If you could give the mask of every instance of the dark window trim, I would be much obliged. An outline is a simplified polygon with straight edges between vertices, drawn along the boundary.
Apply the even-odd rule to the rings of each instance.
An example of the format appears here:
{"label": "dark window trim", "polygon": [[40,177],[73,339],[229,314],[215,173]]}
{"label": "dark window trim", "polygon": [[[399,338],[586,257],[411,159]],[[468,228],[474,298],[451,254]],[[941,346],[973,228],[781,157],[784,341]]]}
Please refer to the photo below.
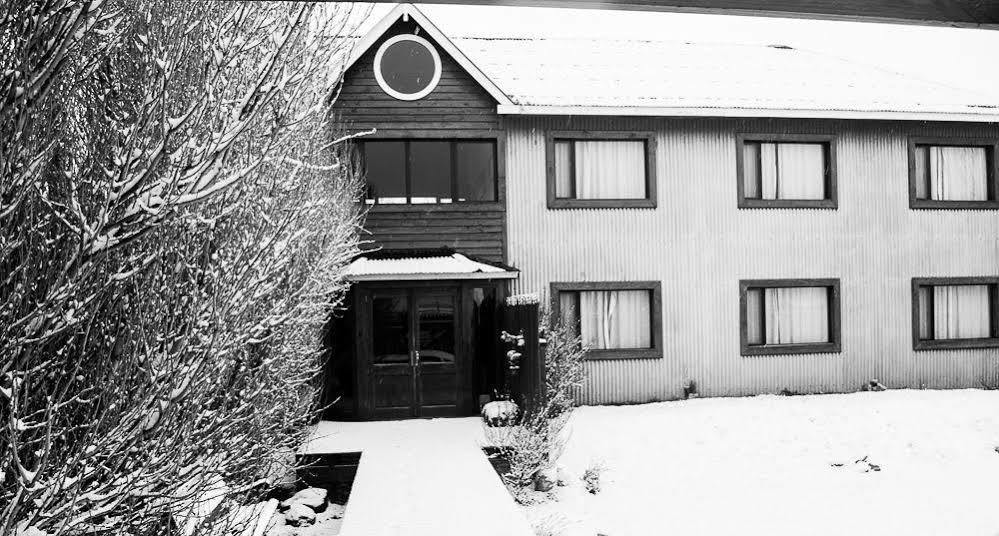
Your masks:
{"label": "dark window trim", "polygon": [[[912,333],[913,349],[917,351],[986,348],[994,348],[999,347],[999,297],[997,293],[999,289],[999,276],[976,276],[974,277],[926,277],[912,278],[911,289],[912,309]],[[921,312],[919,308],[919,288],[923,286],[943,286],[945,285],[989,285],[991,331],[994,336],[988,338],[964,339],[923,340],[919,336],[919,318]]]}
{"label": "dark window trim", "polygon": [[[656,133],[651,131],[633,132],[611,131],[551,131],[546,134],[546,165],[547,205],[549,209],[560,209],[579,208],[592,209],[657,208],[656,146]],[[555,145],[555,140],[586,141],[596,141],[645,140],[646,199],[574,199],[556,198]]]}
{"label": "dark window trim", "polygon": [[[369,141],[448,141],[452,142],[471,141],[493,141],[495,145],[495,201],[474,201],[443,203],[431,203],[367,204],[365,195],[359,200],[366,210],[374,212],[423,213],[430,212],[461,212],[471,210],[497,212],[505,211],[506,192],[505,187],[505,177],[506,163],[505,150],[506,138],[503,132],[488,132],[469,130],[461,130],[449,131],[450,136],[441,136],[442,132],[436,131],[410,130],[412,131],[378,131],[377,135],[361,136],[354,140],[358,145],[359,153],[363,161],[363,143]],[[406,144],[407,175],[406,180],[407,198],[410,197],[409,164],[409,145]],[[452,189],[457,179],[452,172]],[[454,165],[454,152],[452,147],[452,165]]]}
{"label": "dark window trim", "polygon": [[[993,139],[979,138],[939,137],[919,137],[913,136],[908,138],[907,149],[909,188],[909,208],[916,210],[999,210],[999,157],[999,140]],[[989,199],[984,201],[956,201],[921,199],[916,199],[916,145],[927,145],[957,147],[985,147],[987,151],[987,188]]]}
{"label": "dark window trim", "polygon": [[626,290],[647,290],[652,292],[650,307],[651,311],[652,349],[610,349],[588,350],[584,359],[592,360],[609,359],[658,359],[663,357],[662,323],[661,302],[661,281],[606,281],[604,282],[551,282],[550,287],[552,310],[557,318],[561,316],[559,294],[564,291],[603,291]]}
{"label": "dark window trim", "polygon": [[[821,278],[819,279],[752,279],[739,281],[740,331],[740,348],[742,356],[835,353],[841,353],[841,307],[840,278]],[[826,287],[830,289],[829,294],[828,312],[830,341],[825,343],[782,344],[774,345],[749,345],[748,338],[747,292],[751,288],[782,288],[784,287]]]}
{"label": "dark window trim", "polygon": [[[826,209],[834,210],[838,208],[837,135],[797,134],[755,133],[738,133],[736,137],[736,165],[738,208],[749,208]],[[777,143],[823,143],[825,148],[826,172],[825,178],[827,198],[820,200],[768,200],[749,198],[745,197],[744,173],[744,146],[746,142]]]}

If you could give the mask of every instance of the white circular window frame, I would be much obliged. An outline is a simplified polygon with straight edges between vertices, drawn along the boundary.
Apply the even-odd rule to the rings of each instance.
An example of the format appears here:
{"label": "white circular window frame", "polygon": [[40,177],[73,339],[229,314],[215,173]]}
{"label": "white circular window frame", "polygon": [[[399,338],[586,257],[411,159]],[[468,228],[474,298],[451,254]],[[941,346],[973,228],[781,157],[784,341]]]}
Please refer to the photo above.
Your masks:
{"label": "white circular window frame", "polygon": [[[374,68],[376,81],[384,92],[396,99],[404,101],[413,101],[421,99],[433,91],[440,81],[442,66],[440,56],[436,49],[431,43],[419,36],[408,34],[399,34],[385,41],[378,49],[374,61]],[[412,41],[420,44],[426,48],[430,53],[434,63],[434,73],[430,82],[424,89],[416,93],[409,94],[396,91],[386,82],[382,74],[381,63],[384,53],[391,45],[403,41]]]}

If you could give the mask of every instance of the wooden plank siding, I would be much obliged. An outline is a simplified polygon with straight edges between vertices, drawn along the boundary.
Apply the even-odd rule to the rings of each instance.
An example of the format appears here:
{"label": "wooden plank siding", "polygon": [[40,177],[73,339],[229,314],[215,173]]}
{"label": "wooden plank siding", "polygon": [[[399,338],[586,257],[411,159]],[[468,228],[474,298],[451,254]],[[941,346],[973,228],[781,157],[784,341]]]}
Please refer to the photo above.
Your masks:
{"label": "wooden plank siding", "polygon": [[393,211],[391,207],[379,207],[369,212],[362,237],[365,249],[379,247],[390,250],[450,248],[489,261],[502,262],[505,230],[504,211],[498,207],[484,207],[480,205],[471,208],[452,207],[442,210],[438,206],[415,212],[412,207],[403,207]]}
{"label": "wooden plank siding", "polygon": [[[497,143],[498,197],[496,202],[457,203],[449,205],[390,205],[374,206],[368,211],[362,237],[365,249],[432,249],[447,247],[491,261],[505,261],[505,237],[504,136],[494,99],[441,48],[437,47],[443,65],[439,85],[425,98],[414,101],[400,101],[388,95],[379,87],[374,75],[374,56],[383,41],[397,34],[418,32],[415,22],[399,21],[357,61],[345,75],[342,89],[335,108],[338,118],[349,131],[377,130],[368,139],[427,138],[495,139]],[[433,42],[422,30],[418,34]]]}
{"label": "wooden plank siding", "polygon": [[[704,396],[732,396],[782,392],[852,392],[875,377],[889,387],[932,388],[996,387],[999,382],[999,348],[915,351],[912,344],[911,279],[918,277],[999,276],[999,210],[913,210],[909,208],[907,143],[910,136],[999,138],[999,125],[864,121],[525,117],[507,119],[509,251],[508,262],[522,271],[511,292],[547,294],[552,281],[662,281],[662,359],[587,360],[588,377],[579,397],[584,404],[637,403],[683,397],[683,385],[693,379]],[[572,130],[656,132],[657,204],[656,209],[547,209],[545,185],[545,137],[548,132]],[[835,278],[841,280],[842,346],[838,354],[740,356],[739,280]],[[763,132],[835,136],[837,141],[838,209],[738,208],[736,142],[738,134]]]}

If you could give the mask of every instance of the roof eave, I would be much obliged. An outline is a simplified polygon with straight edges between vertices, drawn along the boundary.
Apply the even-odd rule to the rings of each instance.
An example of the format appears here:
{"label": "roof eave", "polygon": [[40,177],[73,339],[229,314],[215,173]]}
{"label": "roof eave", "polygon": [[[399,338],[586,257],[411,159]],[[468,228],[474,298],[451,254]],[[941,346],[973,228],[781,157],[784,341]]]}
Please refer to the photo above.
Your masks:
{"label": "roof eave", "polygon": [[999,123],[999,108],[993,113],[883,111],[834,110],[818,109],[785,109],[702,107],[656,107],[634,106],[557,106],[535,105],[500,105],[496,107],[498,115],[613,116],[678,117],[781,118],[816,119],[851,119],[915,121]]}

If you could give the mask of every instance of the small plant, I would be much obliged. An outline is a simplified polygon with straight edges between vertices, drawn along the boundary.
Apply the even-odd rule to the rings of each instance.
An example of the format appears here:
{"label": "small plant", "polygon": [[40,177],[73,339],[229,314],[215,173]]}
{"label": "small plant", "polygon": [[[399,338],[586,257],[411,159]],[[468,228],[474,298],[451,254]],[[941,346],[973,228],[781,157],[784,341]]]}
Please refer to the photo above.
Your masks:
{"label": "small plant", "polygon": [[877,378],[871,380],[863,386],[863,391],[871,391],[878,392],[888,390]]}
{"label": "small plant", "polygon": [[684,398],[687,399],[691,398],[695,398],[699,396],[698,392],[698,388],[696,382],[692,379],[686,382],[683,387]]}
{"label": "small plant", "polygon": [[606,469],[604,465],[600,462],[593,462],[584,472],[581,477],[581,479],[587,492],[595,495],[599,493],[601,489],[601,485],[600,481],[601,475]]}
{"label": "small plant", "polygon": [[533,522],[532,526],[535,536],[558,536],[562,535],[568,522],[564,515],[560,514],[552,514],[544,517]]}

